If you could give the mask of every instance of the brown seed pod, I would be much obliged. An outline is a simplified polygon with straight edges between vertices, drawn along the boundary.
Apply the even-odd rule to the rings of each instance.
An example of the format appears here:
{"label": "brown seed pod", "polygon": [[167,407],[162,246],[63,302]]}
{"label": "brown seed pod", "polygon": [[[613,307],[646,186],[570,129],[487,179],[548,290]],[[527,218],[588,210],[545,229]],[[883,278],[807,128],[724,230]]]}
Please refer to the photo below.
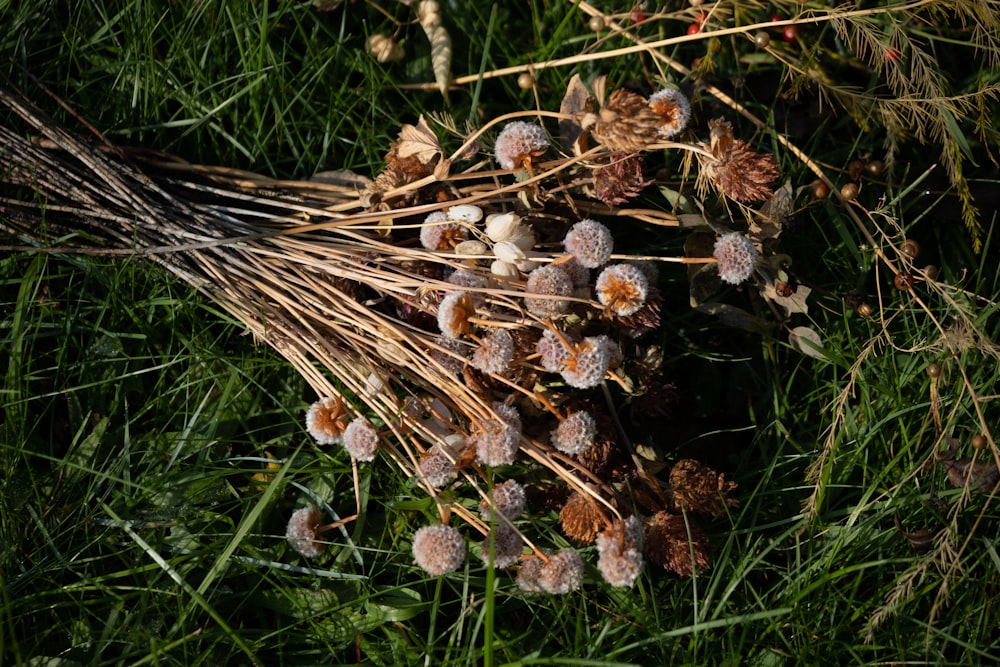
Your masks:
{"label": "brown seed pod", "polygon": [[818,200],[824,200],[829,194],[829,187],[825,182],[820,179],[816,179],[809,185],[809,193],[812,198]]}
{"label": "brown seed pod", "polygon": [[975,434],[971,440],[971,444],[973,448],[979,450],[985,448],[987,444],[987,440],[984,435],[980,434]]}
{"label": "brown seed pod", "polygon": [[880,160],[875,160],[868,162],[865,168],[868,175],[874,178],[878,177],[883,173],[884,169],[884,163]]}
{"label": "brown seed pod", "polygon": [[590,19],[588,25],[590,29],[595,32],[600,32],[605,29],[606,23],[603,17],[595,16]]}
{"label": "brown seed pod", "polygon": [[795,291],[794,286],[787,282],[783,282],[779,281],[774,284],[776,294],[780,297],[786,298],[791,296]]}
{"label": "brown seed pod", "polygon": [[900,247],[900,252],[907,257],[912,260],[916,259],[920,251],[920,247],[918,243],[911,239],[907,239]]}
{"label": "brown seed pod", "polygon": [[857,184],[852,182],[849,182],[842,186],[841,190],[841,194],[844,199],[848,201],[853,201],[858,195],[860,190]]}
{"label": "brown seed pod", "polygon": [[936,363],[932,363],[927,366],[926,371],[927,375],[931,378],[937,378],[941,376],[942,370],[941,366]]}
{"label": "brown seed pod", "polygon": [[756,48],[761,49],[767,48],[770,42],[770,36],[767,32],[763,31],[759,31],[754,35],[753,40]]}
{"label": "brown seed pod", "polygon": [[866,165],[864,161],[860,160],[853,160],[847,164],[847,172],[850,179],[854,181],[859,180],[866,169]]}
{"label": "brown seed pod", "polygon": [[527,72],[519,74],[517,81],[518,86],[522,89],[531,89],[535,84],[535,80],[534,76]]}
{"label": "brown seed pod", "polygon": [[908,272],[900,272],[895,275],[894,284],[897,289],[901,291],[907,291],[911,289],[914,283],[914,279],[912,274]]}
{"label": "brown seed pod", "polygon": [[867,302],[862,302],[857,306],[856,310],[859,315],[866,318],[870,317],[873,313],[873,308]]}
{"label": "brown seed pod", "polygon": [[937,280],[939,274],[939,270],[937,266],[933,265],[928,265],[924,267],[923,272],[926,279],[933,282]]}

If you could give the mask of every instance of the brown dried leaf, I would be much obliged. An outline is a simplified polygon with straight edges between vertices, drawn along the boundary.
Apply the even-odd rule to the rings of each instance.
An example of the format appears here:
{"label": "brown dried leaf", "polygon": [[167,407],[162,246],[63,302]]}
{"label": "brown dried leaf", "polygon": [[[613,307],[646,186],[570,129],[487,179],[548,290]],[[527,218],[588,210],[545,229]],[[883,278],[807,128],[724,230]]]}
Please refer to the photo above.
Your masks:
{"label": "brown dried leaf", "polygon": [[799,326],[789,331],[789,342],[793,348],[808,356],[818,359],[827,359],[822,339],[818,333],[809,327]]}
{"label": "brown dried leaf", "polygon": [[974,493],[990,493],[1000,481],[1000,471],[994,461],[965,459],[950,461],[943,461],[942,465],[946,468],[948,478],[952,485],[959,488],[968,485],[970,491]]}
{"label": "brown dried leaf", "polygon": [[796,286],[794,292],[788,296],[782,296],[777,293],[774,284],[768,283],[761,291],[762,295],[784,309],[786,315],[790,315],[798,313],[807,314],[808,310],[807,300],[812,290],[808,287],[800,284]]}
{"label": "brown dried leaf", "polygon": [[404,124],[398,136],[398,141],[395,148],[399,158],[407,158],[415,156],[422,164],[430,164],[436,156],[442,155],[443,151],[437,137],[430,128],[422,114],[416,126],[408,124]]}
{"label": "brown dried leaf", "polygon": [[[560,107],[560,113],[570,115],[585,113],[590,95],[579,74],[574,74],[569,82]],[[559,121],[560,145],[564,151],[579,155],[580,146],[578,142],[583,132],[582,128],[578,120],[571,118],[565,118]]]}

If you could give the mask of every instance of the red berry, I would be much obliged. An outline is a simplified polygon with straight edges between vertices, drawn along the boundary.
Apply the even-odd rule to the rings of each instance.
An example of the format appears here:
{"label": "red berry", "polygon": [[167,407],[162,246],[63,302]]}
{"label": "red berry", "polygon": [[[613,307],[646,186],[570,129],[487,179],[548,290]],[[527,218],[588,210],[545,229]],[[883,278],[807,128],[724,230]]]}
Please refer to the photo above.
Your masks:
{"label": "red berry", "polygon": [[697,34],[701,32],[701,23],[693,23],[688,26],[687,31],[687,35],[693,35]]}
{"label": "red berry", "polygon": [[647,16],[644,11],[642,5],[638,5],[632,9],[630,13],[630,24],[634,25],[642,22],[646,20]]}
{"label": "red berry", "polygon": [[695,22],[699,24],[703,24],[708,18],[708,14],[703,12],[698,12],[694,18]]}
{"label": "red berry", "polygon": [[782,33],[783,40],[789,43],[793,43],[797,41],[800,35],[800,31],[797,25],[792,24],[790,25],[784,26]]}
{"label": "red berry", "polygon": [[884,57],[887,61],[891,62],[895,62],[899,60],[901,56],[900,52],[893,48],[889,48],[884,50]]}
{"label": "red berry", "polygon": [[784,16],[783,18],[780,14],[775,13],[770,16],[769,21],[774,22],[780,21],[784,20]]}

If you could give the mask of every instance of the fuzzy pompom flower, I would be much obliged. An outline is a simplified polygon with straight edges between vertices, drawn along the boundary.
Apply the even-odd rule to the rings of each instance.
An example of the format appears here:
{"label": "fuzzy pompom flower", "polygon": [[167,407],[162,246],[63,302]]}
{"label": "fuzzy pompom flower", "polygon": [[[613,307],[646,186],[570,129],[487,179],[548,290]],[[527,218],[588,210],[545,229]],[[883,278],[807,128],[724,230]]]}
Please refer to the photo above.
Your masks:
{"label": "fuzzy pompom flower", "polygon": [[418,464],[419,472],[429,485],[435,488],[442,488],[457,476],[452,460],[440,448],[435,447],[421,458]]}
{"label": "fuzzy pompom flower", "polygon": [[612,360],[613,343],[604,335],[589,337],[574,345],[570,355],[565,359],[560,373],[567,384],[575,388],[584,389],[595,387],[603,380]]}
{"label": "fuzzy pompom flower", "polygon": [[459,340],[455,338],[441,335],[437,337],[434,342],[436,347],[431,349],[430,356],[437,362],[447,371],[451,373],[461,373],[465,365],[464,359],[466,354],[467,347]]}
{"label": "fuzzy pompom flower", "polygon": [[470,435],[468,440],[469,444],[475,447],[478,463],[494,467],[512,464],[519,448],[522,426],[520,416],[516,408],[496,401],[492,407],[500,420],[490,419],[481,424],[479,431]]}
{"label": "fuzzy pompom flower", "polygon": [[438,324],[442,334],[453,339],[469,333],[471,326],[469,320],[475,313],[475,306],[471,295],[465,291],[456,291],[444,297],[438,307]]}
{"label": "fuzzy pompom flower", "polygon": [[612,235],[609,229],[601,223],[590,219],[584,219],[573,225],[566,234],[563,244],[567,252],[575,257],[582,266],[588,268],[596,268],[607,262],[612,253],[614,243]]}
{"label": "fuzzy pompom flower", "polygon": [[656,141],[660,118],[650,107],[644,97],[625,89],[619,88],[612,92],[598,113],[585,116],[581,124],[584,129],[590,129],[592,136],[613,151],[629,153],[643,150]]}
{"label": "fuzzy pompom flower", "polygon": [[550,330],[545,330],[536,344],[536,350],[540,356],[540,361],[545,370],[551,372],[560,372],[572,354],[556,333]]}
{"label": "fuzzy pompom flower", "polygon": [[420,242],[423,247],[430,250],[452,250],[459,244],[467,240],[468,234],[465,226],[453,221],[449,221],[447,214],[441,211],[434,211],[428,215],[420,231]]}
{"label": "fuzzy pompom flower", "polygon": [[521,484],[513,479],[494,486],[492,493],[492,505],[486,498],[480,502],[479,510],[484,519],[490,520],[494,517],[492,513],[494,509],[511,521],[520,517],[524,512],[526,501],[525,491]]}
{"label": "fuzzy pompom flower", "polygon": [[615,264],[605,268],[599,275],[595,283],[595,290],[599,301],[617,315],[626,316],[634,314],[645,304],[649,289],[647,278],[641,269],[632,264]]}
{"label": "fuzzy pompom flower", "polygon": [[524,561],[516,577],[516,582],[521,591],[528,593],[541,593],[545,592],[539,583],[538,579],[543,566],[545,565],[545,560],[538,556],[534,556]]}
{"label": "fuzzy pompom flower", "polygon": [[[569,301],[561,298],[549,298],[553,297],[568,297],[572,295],[573,285],[569,276],[559,268],[554,266],[543,266],[533,270],[529,275],[525,287],[525,305],[529,312],[539,317],[554,317],[566,311],[569,306]],[[541,296],[527,296],[528,294]]]}
{"label": "fuzzy pompom flower", "polygon": [[713,255],[717,261],[719,277],[725,282],[732,284],[739,284],[747,280],[752,274],[759,258],[759,254],[754,245],[748,238],[736,232],[723,234],[715,241]]}
{"label": "fuzzy pompom flower", "polygon": [[579,454],[587,451],[592,447],[596,434],[596,420],[586,411],[580,410],[575,412],[565,419],[559,425],[551,434],[552,444],[561,451],[568,454]]}
{"label": "fuzzy pompom flower", "polygon": [[497,138],[495,146],[495,152],[498,163],[505,169],[513,169],[528,164],[535,158],[543,155],[549,145],[544,129],[536,124],[520,121],[515,121],[506,125]]}
{"label": "fuzzy pompom flower", "polygon": [[325,397],[311,405],[306,414],[306,425],[308,433],[321,445],[328,445],[337,444],[341,442],[343,432],[347,424],[347,414],[340,397]]}
{"label": "fuzzy pompom flower", "polygon": [[359,461],[373,461],[379,442],[379,437],[377,432],[365,418],[357,418],[350,423],[343,432],[342,443],[344,447],[353,458]]}
{"label": "fuzzy pompom flower", "polygon": [[661,135],[669,138],[679,133],[685,128],[691,117],[691,109],[689,101],[681,91],[673,88],[665,88],[651,95],[649,99],[649,105],[662,121],[658,129]]}
{"label": "fuzzy pompom flower", "polygon": [[493,542],[492,564],[494,568],[503,569],[515,564],[520,558],[523,548],[523,541],[519,533],[511,527],[501,524],[493,527],[481,545],[480,556],[485,565],[489,565],[491,558],[491,538]]}
{"label": "fuzzy pompom flower", "polygon": [[290,546],[301,555],[307,558],[316,558],[324,552],[327,544],[319,540],[317,531],[322,520],[322,516],[318,508],[310,506],[295,511],[288,522],[286,530],[286,538]]}
{"label": "fuzzy pompom flower", "polygon": [[599,557],[597,567],[606,581],[616,587],[631,587],[641,572],[643,564],[642,543],[642,530],[637,517],[633,515],[623,522],[619,521],[598,536],[596,542]]}
{"label": "fuzzy pompom flower", "polygon": [[473,354],[471,360],[471,365],[484,373],[491,374],[503,373],[509,366],[514,356],[514,341],[510,333],[505,329],[498,329],[482,339],[480,346]]}
{"label": "fuzzy pompom flower", "polygon": [[537,579],[538,585],[547,593],[554,595],[561,595],[579,589],[582,583],[584,570],[582,558],[573,549],[564,549],[549,558],[548,562],[540,568]]}
{"label": "fuzzy pompom flower", "polygon": [[413,537],[412,550],[415,563],[431,576],[438,576],[458,570],[464,561],[466,553],[466,545],[464,539],[456,529],[445,525],[428,525],[417,530]]}

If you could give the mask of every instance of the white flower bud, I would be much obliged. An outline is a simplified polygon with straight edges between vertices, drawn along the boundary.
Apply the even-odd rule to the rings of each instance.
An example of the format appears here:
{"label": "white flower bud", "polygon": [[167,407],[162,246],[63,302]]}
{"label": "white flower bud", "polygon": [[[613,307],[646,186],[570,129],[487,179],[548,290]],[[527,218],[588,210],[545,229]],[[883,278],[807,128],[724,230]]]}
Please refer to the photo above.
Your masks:
{"label": "white flower bud", "polygon": [[457,205],[449,208],[446,213],[449,220],[459,222],[475,223],[482,219],[483,213],[479,207],[471,205]]}
{"label": "white flower bud", "polygon": [[520,226],[521,218],[514,213],[505,213],[503,214],[493,214],[487,217],[486,222],[486,234],[493,242],[500,242],[510,240],[515,231]]}
{"label": "white flower bud", "polygon": [[507,278],[518,278],[520,274],[515,264],[499,260],[495,260],[491,265],[491,273],[500,277]]}
{"label": "white flower bud", "polygon": [[467,240],[456,245],[454,249],[456,254],[466,256],[477,256],[486,254],[488,248],[486,244],[477,240]]}
{"label": "white flower bud", "polygon": [[515,263],[525,259],[525,254],[523,250],[512,242],[504,241],[495,244],[493,248],[494,254],[498,260],[510,263]]}

